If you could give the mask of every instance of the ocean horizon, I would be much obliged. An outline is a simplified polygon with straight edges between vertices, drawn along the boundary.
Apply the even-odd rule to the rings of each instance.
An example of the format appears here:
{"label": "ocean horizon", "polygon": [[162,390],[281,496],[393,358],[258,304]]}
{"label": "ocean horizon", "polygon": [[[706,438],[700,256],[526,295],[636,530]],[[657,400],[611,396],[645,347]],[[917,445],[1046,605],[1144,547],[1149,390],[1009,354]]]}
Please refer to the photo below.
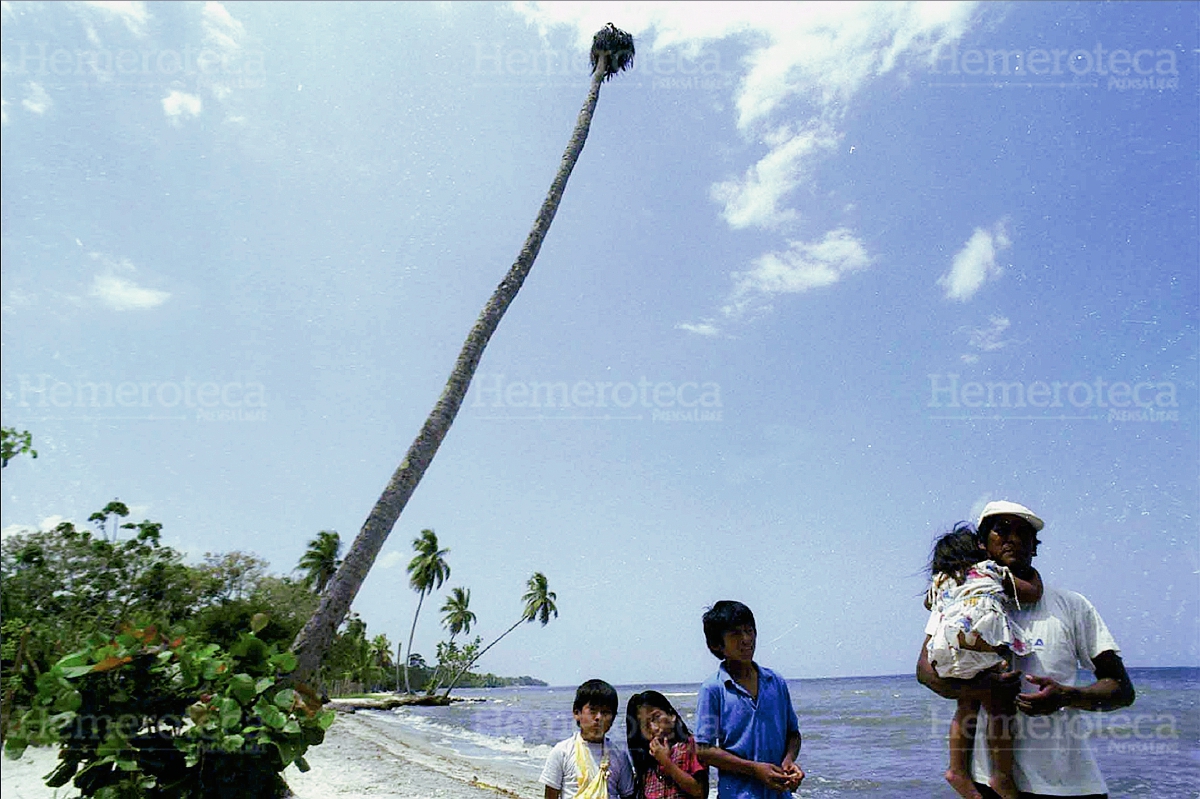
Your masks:
{"label": "ocean horizon", "polygon": [[[947,761],[946,737],[955,704],[924,689],[911,674],[788,680],[803,739],[800,761],[807,775],[798,797],[898,797],[902,799],[953,799],[956,795],[942,779]],[[1198,799],[1200,786],[1200,667],[1129,668],[1138,696],[1133,706],[1111,713],[1082,713],[1078,734],[1088,738],[1107,781],[1110,799],[1141,797],[1160,799]],[[412,707],[368,712],[406,741],[439,754],[472,761],[535,781],[553,744],[575,733],[571,707],[575,685],[464,690],[455,694],[477,701],[455,703],[447,707]],[[610,735],[623,736],[624,704],[633,693],[652,688],[666,695],[692,729],[699,682],[685,683],[641,683],[616,686],[622,709]]]}

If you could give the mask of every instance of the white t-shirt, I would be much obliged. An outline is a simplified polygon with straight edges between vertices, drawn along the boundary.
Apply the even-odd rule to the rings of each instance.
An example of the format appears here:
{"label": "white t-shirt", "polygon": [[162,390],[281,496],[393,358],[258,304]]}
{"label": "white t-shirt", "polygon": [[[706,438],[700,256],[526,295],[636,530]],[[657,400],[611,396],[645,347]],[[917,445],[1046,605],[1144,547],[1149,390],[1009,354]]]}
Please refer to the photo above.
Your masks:
{"label": "white t-shirt", "polygon": [[[1019,791],[1059,796],[1071,796],[1107,793],[1106,785],[1097,765],[1088,738],[1095,725],[1094,714],[1071,708],[1065,708],[1047,716],[1032,717],[1017,712],[1014,728],[1014,778]],[[1081,594],[1045,586],[1041,600],[1032,606],[1010,612],[1012,617],[1029,635],[1033,650],[1030,654],[1016,659],[1016,668],[1027,675],[1047,676],[1067,686],[1076,686],[1078,667],[1094,670],[1093,658],[1105,651],[1120,652],[1117,644],[1094,606]],[[974,743],[971,774],[977,783],[987,784],[990,776],[990,760],[986,743],[986,711],[981,708]],[[937,625],[936,614],[932,614],[926,632]],[[1022,691],[1037,690],[1025,682]]]}
{"label": "white t-shirt", "polygon": [[[600,764],[604,751],[608,752],[609,762],[608,794],[611,799],[624,799],[633,795],[635,786],[633,765],[627,749],[621,745],[615,745],[611,737],[606,736],[604,744],[585,742],[596,763]],[[543,784],[561,791],[561,799],[573,799],[578,790],[578,774],[575,762],[575,735],[556,744],[547,758],[540,779]]]}

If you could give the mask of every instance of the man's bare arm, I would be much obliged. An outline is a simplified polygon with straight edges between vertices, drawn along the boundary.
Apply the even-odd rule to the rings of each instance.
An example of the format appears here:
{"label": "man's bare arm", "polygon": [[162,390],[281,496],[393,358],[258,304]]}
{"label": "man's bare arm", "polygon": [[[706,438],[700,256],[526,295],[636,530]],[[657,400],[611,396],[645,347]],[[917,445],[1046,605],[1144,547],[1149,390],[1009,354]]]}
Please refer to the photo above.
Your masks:
{"label": "man's bare arm", "polygon": [[1019,694],[1016,701],[1019,709],[1029,715],[1047,715],[1065,707],[1094,711],[1111,711],[1132,705],[1137,695],[1122,660],[1114,651],[1108,650],[1093,658],[1094,672],[1097,679],[1091,685],[1079,687],[1066,686],[1048,677],[1030,675],[1026,678],[1039,689],[1031,694]]}
{"label": "man's bare arm", "polygon": [[1011,583],[1005,586],[1007,594],[1010,589],[1021,606],[1027,606],[1035,604],[1041,599],[1043,592],[1043,585],[1040,575],[1035,569],[1031,569],[1031,573],[1026,579],[1011,573]]}
{"label": "man's bare arm", "polygon": [[784,756],[782,760],[781,767],[787,777],[788,781],[786,790],[793,792],[798,789],[805,776],[805,772],[796,761],[801,747],[802,740],[799,731],[790,731],[787,736]]}
{"label": "man's bare arm", "polygon": [[944,698],[951,699],[968,698],[985,702],[998,693],[1009,692],[1015,696],[1020,686],[1020,672],[1007,672],[1000,674],[993,671],[987,671],[970,680],[943,678],[939,676],[928,659],[927,647],[930,637],[927,635],[921,648],[917,664],[916,675],[918,682]]}

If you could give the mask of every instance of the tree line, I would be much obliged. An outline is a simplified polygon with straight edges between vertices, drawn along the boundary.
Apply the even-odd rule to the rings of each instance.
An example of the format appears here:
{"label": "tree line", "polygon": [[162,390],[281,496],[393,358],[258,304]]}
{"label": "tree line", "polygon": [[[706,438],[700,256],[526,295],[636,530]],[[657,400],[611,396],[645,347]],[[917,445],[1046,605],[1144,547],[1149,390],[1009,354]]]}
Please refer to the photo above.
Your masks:
{"label": "tree line", "polygon": [[[287,648],[316,609],[319,597],[340,564],[341,539],[336,531],[323,530],[310,540],[292,576],[272,574],[266,561],[248,552],[206,553],[202,563],[188,564],[181,553],[161,542],[162,525],[153,521],[128,522],[129,508],[116,499],[88,518],[91,528],[66,521],[49,530],[29,531],[10,536],[0,551],[0,647],[3,677],[3,698],[0,727],[5,734],[14,710],[29,707],[36,697],[39,678],[94,634],[112,635],[123,626],[138,628],[153,625],[172,627],[202,641],[230,649],[258,616],[266,622],[255,634],[264,644]],[[367,622],[352,611],[342,624],[314,679],[316,691],[333,695],[347,692],[400,690],[450,693],[455,687],[492,686],[518,682],[493,675],[471,674],[470,667],[495,643],[524,621],[548,622],[556,614],[555,595],[540,572],[528,580],[524,615],[485,648],[478,637],[462,646],[458,636],[467,635],[477,623],[468,587],[452,587],[441,606],[441,623],[449,637],[438,645],[432,665],[411,646],[423,600],[442,585],[451,572],[433,530],[423,530],[414,543],[416,553],[408,567],[409,584],[419,595],[405,658],[385,634],[369,634]],[[522,684],[537,683],[526,676]]]}

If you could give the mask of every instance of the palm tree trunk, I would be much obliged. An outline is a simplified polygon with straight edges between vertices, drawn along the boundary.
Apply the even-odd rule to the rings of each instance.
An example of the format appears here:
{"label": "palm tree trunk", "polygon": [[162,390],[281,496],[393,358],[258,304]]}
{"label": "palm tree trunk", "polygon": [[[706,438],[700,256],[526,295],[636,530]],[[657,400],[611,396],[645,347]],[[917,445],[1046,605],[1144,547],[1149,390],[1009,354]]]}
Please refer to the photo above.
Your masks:
{"label": "palm tree trunk", "polygon": [[405,686],[405,694],[412,694],[409,679],[409,666],[408,662],[412,655],[412,646],[415,633],[415,629],[425,593],[423,590],[419,595],[419,599],[413,622],[410,631],[407,648],[408,655],[403,662],[403,666]]}
{"label": "palm tree trunk", "polygon": [[[425,695],[432,696],[440,686],[442,680],[441,673],[441,664],[440,659],[435,666],[434,672],[430,680],[429,685]],[[447,642],[447,652],[452,645],[455,637],[452,633]]]}
{"label": "palm tree trunk", "polygon": [[504,637],[515,629],[522,623],[529,620],[523,617],[493,641],[456,672],[453,678],[447,687],[443,696],[448,697],[450,693],[459,681],[482,656]]}
{"label": "palm tree trunk", "polygon": [[602,57],[592,73],[590,88],[558,170],[533,226],[516,260],[485,306],[461,348],[453,370],[436,404],[370,513],[342,564],[322,595],[318,608],[297,636],[291,648],[297,657],[298,665],[291,678],[297,682],[307,682],[317,671],[324,656],[332,645],[337,627],[343,620],[383,545],[442,442],[463,402],[484,350],[504,314],[521,287],[536,258],[558,208],[569,177],[584,146],[598,99],[601,83],[606,73],[606,58]]}

